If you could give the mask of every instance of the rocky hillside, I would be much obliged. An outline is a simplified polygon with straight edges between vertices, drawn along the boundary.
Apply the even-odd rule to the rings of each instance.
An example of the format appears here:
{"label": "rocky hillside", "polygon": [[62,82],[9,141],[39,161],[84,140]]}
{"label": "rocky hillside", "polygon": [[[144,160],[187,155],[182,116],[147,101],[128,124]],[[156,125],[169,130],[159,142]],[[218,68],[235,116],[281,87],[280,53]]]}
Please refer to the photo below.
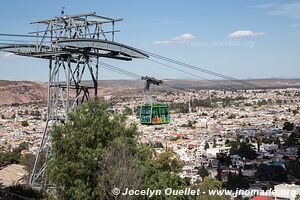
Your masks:
{"label": "rocky hillside", "polygon": [[19,103],[21,104],[26,103],[37,102],[46,101],[47,97],[47,85],[43,83],[34,82],[28,81],[12,81],[0,80],[0,105],[7,105],[15,103]]}
{"label": "rocky hillside", "polygon": [[[25,104],[23,103],[41,102],[45,102],[47,99],[47,84],[45,83],[28,81],[12,81],[0,80],[0,105],[9,105],[14,103]],[[143,96],[143,92],[144,82],[140,80],[101,80],[99,83],[98,93],[102,96],[108,95],[112,95],[117,97],[124,96],[140,95]],[[226,88],[245,89],[250,89],[248,88],[241,87],[241,85],[231,81],[217,80],[213,81],[197,80],[165,80],[166,84],[171,87],[183,89],[222,89]],[[286,88],[293,87],[300,88],[300,79],[253,79],[247,81],[257,85],[264,89],[273,88]],[[87,86],[91,85],[91,81],[83,81],[82,84]],[[151,86],[152,90],[156,91],[158,88],[157,86]],[[165,90],[166,89],[159,88],[161,90]],[[89,93],[92,95],[93,92]],[[71,91],[71,95],[73,94]]]}

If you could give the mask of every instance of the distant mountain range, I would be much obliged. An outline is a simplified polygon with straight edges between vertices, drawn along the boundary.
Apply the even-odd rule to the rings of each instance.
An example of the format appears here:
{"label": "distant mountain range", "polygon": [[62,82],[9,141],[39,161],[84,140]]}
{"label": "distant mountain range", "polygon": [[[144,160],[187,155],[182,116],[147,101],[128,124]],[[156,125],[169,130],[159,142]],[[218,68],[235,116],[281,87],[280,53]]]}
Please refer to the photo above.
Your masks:
{"label": "distant mountain range", "polygon": [[[294,87],[299,88],[300,86],[300,79],[291,79],[269,78],[267,79],[259,79],[243,80],[250,84],[240,84],[240,83],[231,81],[217,80],[210,81],[204,80],[165,80],[164,82],[167,87],[182,89],[184,90],[189,89],[224,89],[228,90],[237,89],[250,89],[254,84],[258,86],[263,89],[288,88]],[[22,104],[26,103],[39,102],[45,102],[47,99],[47,83],[36,82],[30,81],[14,81],[0,80],[0,105],[8,105],[16,103]],[[127,96],[130,94],[138,94],[142,95],[143,88],[144,86],[144,82],[140,80],[100,80],[99,83],[99,87],[100,95],[104,95]],[[92,83],[89,81],[83,81],[83,84],[89,85]],[[154,90],[157,87],[153,87]],[[168,90],[163,88],[161,89]]]}

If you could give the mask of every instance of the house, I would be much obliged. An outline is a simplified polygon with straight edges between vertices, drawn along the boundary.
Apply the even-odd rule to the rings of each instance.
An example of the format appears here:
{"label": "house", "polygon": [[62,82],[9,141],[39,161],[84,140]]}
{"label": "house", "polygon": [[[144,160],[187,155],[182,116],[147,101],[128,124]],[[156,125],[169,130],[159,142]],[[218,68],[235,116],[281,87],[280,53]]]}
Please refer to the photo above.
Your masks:
{"label": "house", "polygon": [[297,195],[300,195],[300,185],[290,184],[279,184],[274,186],[274,194],[275,200],[295,200]]}
{"label": "house", "polygon": [[272,200],[274,199],[270,196],[263,196],[260,195],[250,198],[250,200]]}
{"label": "house", "polygon": [[219,147],[217,148],[210,148],[206,149],[206,153],[208,157],[216,157],[218,153],[219,154],[222,154],[220,153],[228,155],[230,148],[231,147]]}

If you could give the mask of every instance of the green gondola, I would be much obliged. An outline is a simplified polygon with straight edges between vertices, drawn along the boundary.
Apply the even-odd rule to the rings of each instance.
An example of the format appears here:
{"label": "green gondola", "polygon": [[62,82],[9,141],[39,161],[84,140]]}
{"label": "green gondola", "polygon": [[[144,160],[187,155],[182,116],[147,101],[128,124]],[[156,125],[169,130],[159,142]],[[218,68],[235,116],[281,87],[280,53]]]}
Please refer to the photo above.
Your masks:
{"label": "green gondola", "polygon": [[145,104],[141,106],[140,113],[140,122],[141,124],[150,125],[162,124],[166,124],[170,123],[170,113],[168,104],[162,103],[152,103],[150,104]]}
{"label": "green gondola", "polygon": [[150,88],[150,84],[159,85],[163,83],[163,81],[161,80],[156,79],[153,77],[144,76],[140,79],[145,80],[144,95],[148,101],[149,102],[142,105],[140,111],[140,123],[144,125],[166,124],[170,123],[170,113],[168,104],[164,103],[156,102],[148,93]]}

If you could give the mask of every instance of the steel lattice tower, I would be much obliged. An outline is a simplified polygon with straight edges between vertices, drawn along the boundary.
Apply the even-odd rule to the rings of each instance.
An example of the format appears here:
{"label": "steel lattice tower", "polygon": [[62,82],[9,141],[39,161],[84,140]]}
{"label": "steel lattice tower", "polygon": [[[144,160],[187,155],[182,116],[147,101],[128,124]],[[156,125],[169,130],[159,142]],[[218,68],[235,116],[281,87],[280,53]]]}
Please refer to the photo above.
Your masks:
{"label": "steel lattice tower", "polygon": [[[45,59],[49,60],[48,96],[46,126],[43,133],[38,152],[37,151],[33,170],[30,176],[30,184],[34,187],[42,187],[46,188],[50,186],[45,173],[46,163],[45,161],[51,152],[51,136],[48,129],[56,123],[64,123],[67,118],[67,113],[83,101],[90,99],[90,92],[97,97],[98,83],[99,58],[102,57],[125,60],[132,60],[132,58],[148,58],[146,54],[132,47],[115,42],[115,33],[120,30],[115,30],[115,23],[123,19],[114,19],[96,15],[95,12],[74,15],[64,15],[50,19],[36,21],[32,23],[37,25],[38,30],[30,33],[37,38],[36,44],[13,44],[0,47],[0,50],[16,54],[17,55]],[[93,84],[87,84],[82,81],[87,75]]]}

